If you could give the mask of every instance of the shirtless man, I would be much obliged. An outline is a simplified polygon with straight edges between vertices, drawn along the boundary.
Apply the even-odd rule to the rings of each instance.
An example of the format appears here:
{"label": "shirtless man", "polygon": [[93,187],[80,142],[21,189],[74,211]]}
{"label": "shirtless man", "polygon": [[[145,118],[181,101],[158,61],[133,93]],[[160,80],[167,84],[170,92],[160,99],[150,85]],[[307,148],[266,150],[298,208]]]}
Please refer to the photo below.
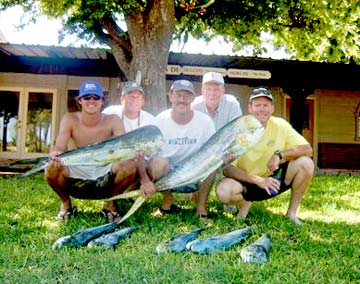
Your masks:
{"label": "shirtless man", "polygon": [[[67,150],[67,145],[71,139],[77,148],[92,144],[101,142],[113,136],[119,135],[125,132],[122,120],[117,115],[108,115],[100,112],[104,103],[104,98],[103,89],[100,83],[96,81],[84,81],[80,86],[79,94],[75,101],[81,106],[81,110],[76,112],[66,113],[61,120],[59,132],[54,146],[50,150],[49,154],[51,162],[45,171],[45,177],[50,186],[57,194],[61,201],[60,210],[55,220],[66,220],[76,214],[76,207],[72,207],[71,197],[82,199],[103,199],[118,194],[135,180],[137,169],[134,161],[118,161],[102,166],[73,166],[65,167],[61,162],[57,155]],[[109,222],[115,221],[120,218],[115,201],[106,202],[102,212],[106,217]]]}

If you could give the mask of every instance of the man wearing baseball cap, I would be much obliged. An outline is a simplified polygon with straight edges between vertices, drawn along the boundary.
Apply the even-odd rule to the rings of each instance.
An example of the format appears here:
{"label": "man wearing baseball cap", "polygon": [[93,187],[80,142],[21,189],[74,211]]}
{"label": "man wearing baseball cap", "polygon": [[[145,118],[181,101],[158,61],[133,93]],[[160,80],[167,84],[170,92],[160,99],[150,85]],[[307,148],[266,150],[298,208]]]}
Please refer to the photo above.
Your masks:
{"label": "man wearing baseball cap", "polygon": [[[238,101],[234,96],[229,94],[225,94],[225,83],[223,77],[220,73],[211,71],[205,73],[202,79],[201,96],[196,97],[192,104],[192,108],[196,110],[200,111],[208,115],[213,119],[215,125],[216,131],[222,127],[229,122],[235,118],[242,115],[242,111],[240,105]],[[237,210],[235,206],[228,205],[224,205],[224,211],[230,211],[234,212]]]}
{"label": "man wearing baseball cap", "polygon": [[[165,141],[157,157],[150,161],[149,170],[150,175],[155,179],[165,175],[170,169],[200,150],[202,146],[215,132],[215,128],[212,119],[208,116],[198,111],[191,109],[191,104],[194,100],[196,95],[193,84],[187,80],[176,80],[171,85],[168,97],[172,107],[162,112],[156,116],[155,120],[163,135]],[[187,186],[187,192],[195,191],[199,190],[199,197],[197,203],[197,215],[203,218],[207,218],[206,203],[213,175],[210,175],[203,183],[199,184],[198,183]],[[159,214],[173,213],[176,208],[173,204],[174,200],[172,193],[167,192],[163,194],[163,202],[161,207],[157,213]],[[155,184],[150,180],[148,176],[142,176],[141,181],[143,192],[155,193]]]}
{"label": "man wearing baseball cap", "polygon": [[253,147],[224,169],[224,178],[219,184],[216,191],[219,200],[227,204],[233,204],[239,207],[239,211],[236,217],[245,219],[253,201],[259,201],[268,199],[278,195],[291,188],[291,192],[289,206],[286,214],[289,219],[297,225],[302,224],[296,214],[300,202],[310,184],[314,170],[314,164],[311,158],[312,154],[312,148],[305,138],[301,135],[283,118],[272,116],[274,109],[274,98],[271,92],[265,88],[261,87],[253,90],[250,95],[248,107],[248,111],[260,121],[265,128],[265,132],[259,143]]}
{"label": "man wearing baseball cap", "polygon": [[154,116],[148,112],[143,110],[145,102],[145,93],[141,85],[140,85],[135,82],[128,82],[124,84],[120,97],[121,105],[115,105],[109,106],[103,110],[103,113],[110,114],[115,114],[119,116],[123,121],[125,127],[126,133],[137,128],[154,123]]}
{"label": "man wearing baseball cap", "polygon": [[242,115],[242,111],[240,105],[238,101],[234,96],[229,94],[225,94],[225,88],[223,76],[219,73],[210,71],[204,74],[202,80],[201,95],[196,98],[192,104],[192,108],[207,114],[213,119],[216,129],[217,130],[235,118]]}
{"label": "man wearing baseball cap", "polygon": [[[45,170],[45,177],[48,183],[58,196],[61,202],[60,209],[55,219],[62,222],[77,214],[77,208],[73,206],[71,198],[103,200],[118,194],[127,186],[135,182],[135,177],[137,169],[137,164],[133,161],[118,161],[98,166],[79,165],[75,166],[65,166],[61,161],[58,155],[68,150],[68,143],[72,140],[73,144],[78,148],[93,144],[102,142],[107,139],[125,133],[124,127],[122,121],[118,116],[114,115],[103,114],[101,110],[104,103],[104,95],[102,86],[98,81],[89,80],[81,83],[76,101],[81,107],[80,111],[66,113],[61,119],[59,132],[54,145],[50,150],[49,157],[50,161],[49,165]],[[102,213],[106,218],[108,222],[117,221],[121,217],[118,212],[117,204],[113,201],[109,201],[105,203]]]}

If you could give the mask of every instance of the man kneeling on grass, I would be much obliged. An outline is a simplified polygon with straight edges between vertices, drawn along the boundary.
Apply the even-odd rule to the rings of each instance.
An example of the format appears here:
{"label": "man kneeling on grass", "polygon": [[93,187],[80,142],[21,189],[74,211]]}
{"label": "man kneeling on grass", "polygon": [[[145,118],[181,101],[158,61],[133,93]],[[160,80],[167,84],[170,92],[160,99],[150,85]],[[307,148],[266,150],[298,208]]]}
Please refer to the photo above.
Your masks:
{"label": "man kneeling on grass", "polygon": [[300,201],[310,185],[314,170],[314,164],[311,158],[312,154],[312,148],[303,136],[296,132],[288,122],[281,118],[272,116],[274,110],[273,97],[270,91],[264,88],[258,88],[251,93],[248,108],[249,113],[253,115],[262,123],[265,128],[265,132],[259,143],[224,169],[224,178],[219,184],[216,191],[218,199],[226,204],[235,204],[240,209],[236,217],[245,219],[251,206],[251,202],[269,199],[291,188],[291,194],[289,207],[287,213],[288,218],[297,225],[302,224],[296,215]]}

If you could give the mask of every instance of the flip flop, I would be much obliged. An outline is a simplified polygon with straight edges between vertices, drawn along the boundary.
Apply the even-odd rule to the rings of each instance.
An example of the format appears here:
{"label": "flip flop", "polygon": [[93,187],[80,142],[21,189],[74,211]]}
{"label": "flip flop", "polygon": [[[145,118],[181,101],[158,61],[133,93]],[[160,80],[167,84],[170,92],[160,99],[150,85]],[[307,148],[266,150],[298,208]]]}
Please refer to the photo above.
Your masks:
{"label": "flip flop", "polygon": [[77,212],[77,209],[74,205],[74,207],[64,210],[60,210],[55,218],[56,221],[65,221],[69,220],[72,216],[76,216]]}

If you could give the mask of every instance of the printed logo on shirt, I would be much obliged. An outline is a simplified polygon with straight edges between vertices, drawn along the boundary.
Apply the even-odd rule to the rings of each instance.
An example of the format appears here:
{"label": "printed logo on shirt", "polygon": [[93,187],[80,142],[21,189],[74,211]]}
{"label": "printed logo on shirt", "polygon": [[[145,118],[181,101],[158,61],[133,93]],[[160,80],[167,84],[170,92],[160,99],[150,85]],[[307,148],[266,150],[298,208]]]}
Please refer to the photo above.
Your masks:
{"label": "printed logo on shirt", "polygon": [[182,138],[169,139],[168,142],[169,145],[186,145],[195,144],[197,143],[197,139],[195,138],[184,137]]}

